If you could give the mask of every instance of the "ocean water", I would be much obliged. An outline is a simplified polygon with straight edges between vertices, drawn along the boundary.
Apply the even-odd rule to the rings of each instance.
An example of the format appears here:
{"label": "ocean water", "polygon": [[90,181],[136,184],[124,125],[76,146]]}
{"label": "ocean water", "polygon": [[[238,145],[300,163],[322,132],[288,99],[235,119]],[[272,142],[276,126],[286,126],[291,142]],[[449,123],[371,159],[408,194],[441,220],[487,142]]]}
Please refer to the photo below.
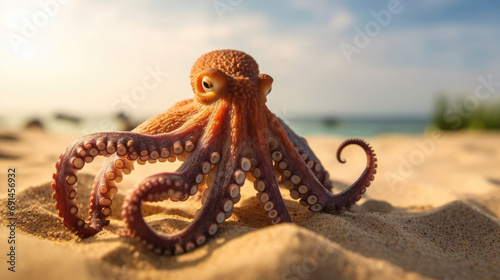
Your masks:
{"label": "ocean water", "polygon": [[[313,135],[335,135],[349,137],[361,137],[372,136],[389,133],[412,134],[418,134],[423,133],[430,124],[430,119],[423,117],[405,117],[394,117],[333,118],[319,117],[296,117],[284,120],[296,133],[302,136]],[[78,122],[58,119],[52,116],[37,118],[43,125],[47,131],[56,132],[70,132],[84,134],[102,131],[115,131],[124,130],[123,120],[115,119],[106,117],[78,118]],[[2,129],[18,129],[23,128],[30,118],[0,118],[0,125]],[[142,119],[132,120],[132,123],[138,124],[146,119]]]}
{"label": "ocean water", "polygon": [[285,121],[294,131],[300,135],[335,135],[351,137],[361,137],[372,136],[389,133],[412,134],[422,134],[430,125],[430,119],[423,117],[404,117],[400,117],[345,118],[331,119],[333,118],[297,118]]}

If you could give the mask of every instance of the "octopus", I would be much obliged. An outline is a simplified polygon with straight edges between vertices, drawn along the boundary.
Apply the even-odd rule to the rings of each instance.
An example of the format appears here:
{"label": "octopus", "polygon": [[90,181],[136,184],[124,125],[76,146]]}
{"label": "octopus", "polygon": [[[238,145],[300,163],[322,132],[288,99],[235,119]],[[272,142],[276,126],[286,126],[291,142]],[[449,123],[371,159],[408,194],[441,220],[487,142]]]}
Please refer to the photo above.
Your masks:
{"label": "octopus", "polygon": [[[148,119],[130,132],[101,132],[83,136],[69,145],[57,162],[52,185],[55,206],[66,227],[82,238],[93,236],[109,224],[112,200],[118,189],[115,185],[134,170],[134,162],[142,165],[146,163],[183,161],[175,172],[164,172],[147,177],[128,193],[123,203],[122,212],[126,225],[125,236],[132,238],[147,248],[159,254],[176,255],[191,251],[207,242],[208,238],[215,235],[222,223],[232,215],[235,204],[241,200],[240,191],[246,180],[252,181],[257,197],[272,224],[292,222],[291,218],[280,192],[280,186],[288,189],[291,197],[313,212],[340,214],[344,212],[359,200],[374,179],[377,167],[375,153],[369,144],[359,139],[348,139],[340,145],[336,154],[338,161],[345,163],[340,154],[346,146],[353,144],[363,148],[367,158],[366,167],[358,179],[350,187],[334,195],[332,183],[327,172],[304,138],[299,136],[282,120],[271,112],[266,105],[273,81],[269,75],[259,73],[258,65],[254,59],[244,52],[233,50],[217,50],[202,55],[191,69],[190,80],[194,95],[192,99],[181,101],[163,113]],[[153,230],[145,220],[141,211],[142,202],[184,201],[193,196],[201,201],[201,207],[197,210],[191,223],[180,231],[169,234]],[[77,201],[77,172],[99,156],[107,157],[95,178],[91,194],[88,220],[82,219]]]}

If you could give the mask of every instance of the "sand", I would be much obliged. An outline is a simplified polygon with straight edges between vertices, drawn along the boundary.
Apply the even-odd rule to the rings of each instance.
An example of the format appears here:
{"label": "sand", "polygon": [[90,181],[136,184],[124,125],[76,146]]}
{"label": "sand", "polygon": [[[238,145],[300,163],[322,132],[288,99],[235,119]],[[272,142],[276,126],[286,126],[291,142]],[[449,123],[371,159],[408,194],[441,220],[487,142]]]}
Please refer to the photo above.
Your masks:
{"label": "sand", "polygon": [[[175,169],[176,164],[160,164],[141,166],[118,186],[120,190],[113,202],[111,224],[94,237],[79,240],[63,226],[53,206],[50,185],[55,163],[59,155],[78,135],[54,134],[38,131],[0,132],[0,181],[6,186],[8,167],[16,167],[16,273],[8,271],[7,188],[3,186],[0,195],[0,225],[1,279],[236,279],[500,279],[500,133],[465,132],[440,134],[432,133],[419,136],[388,135],[366,138],[377,152],[379,163],[376,179],[362,200],[348,212],[338,215],[312,213],[291,199],[286,189],[281,189],[294,223],[270,226],[253,188],[248,182],[242,189],[242,199],[236,206],[234,215],[222,225],[218,233],[205,245],[190,253],[175,257],[155,255],[132,241],[119,235],[124,226],[120,212],[124,195],[143,177],[156,172]],[[333,155],[343,138],[311,136],[308,141],[331,175],[337,192],[355,180],[364,167],[365,158],[362,152],[354,147],[345,151],[346,164],[337,163]],[[146,220],[167,232],[175,231],[188,225],[200,203],[195,198],[182,203],[145,204]],[[79,200],[83,208],[87,204],[92,180],[100,163],[91,163],[79,174]]]}

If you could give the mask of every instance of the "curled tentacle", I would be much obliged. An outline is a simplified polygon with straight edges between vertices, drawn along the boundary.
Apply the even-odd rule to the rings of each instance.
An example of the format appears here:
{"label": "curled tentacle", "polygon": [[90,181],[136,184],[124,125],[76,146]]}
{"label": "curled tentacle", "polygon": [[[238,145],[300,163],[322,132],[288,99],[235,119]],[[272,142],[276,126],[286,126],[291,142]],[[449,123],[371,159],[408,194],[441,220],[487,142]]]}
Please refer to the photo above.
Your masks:
{"label": "curled tentacle", "polygon": [[338,194],[334,195],[333,199],[327,204],[327,209],[331,209],[335,206],[336,211],[341,213],[352,206],[356,202],[360,200],[362,195],[366,192],[366,188],[370,186],[372,180],[374,180],[374,176],[376,173],[377,163],[376,155],[373,150],[364,140],[358,139],[348,139],[341,144],[338,149],[336,155],[339,162],[343,163],[347,162],[341,158],[341,153],[345,147],[352,144],[360,146],[365,152],[367,159],[366,167],[358,179],[350,186],[345,190]]}
{"label": "curled tentacle", "polygon": [[[82,237],[87,237],[99,232],[106,223],[106,217],[110,215],[111,211],[109,207],[113,196],[117,191],[114,182],[120,181],[123,174],[130,173],[133,168],[133,163],[136,159],[139,163],[148,161],[153,162],[159,159],[166,159],[174,155],[180,156],[185,152],[194,151],[197,134],[194,130],[185,130],[181,132],[158,135],[145,135],[128,132],[106,133],[97,133],[84,136],[73,142],[61,156],[56,164],[56,171],[53,176],[54,180],[51,187],[54,191],[53,198],[57,201],[55,206],[63,220],[64,225]],[[85,163],[91,163],[96,156],[112,156],[104,164],[95,180],[90,202],[90,216],[87,222],[82,219],[77,202],[77,173],[84,167]]]}
{"label": "curled tentacle", "polygon": [[[245,172],[227,157],[220,162],[207,177],[208,188],[204,191],[202,199],[202,206],[197,212],[191,224],[179,232],[172,234],[159,233],[152,229],[145,221],[141,211],[141,201],[160,201],[172,197],[177,200],[183,200],[194,193],[196,184],[193,184],[192,167],[188,168],[187,164],[200,162],[191,158],[182,165],[177,173],[166,173],[154,175],[145,179],[127,197],[123,208],[126,221],[131,236],[137,239],[148,248],[160,254],[181,254],[192,250],[196,247],[203,245],[209,236],[213,236],[217,231],[219,226],[231,215],[235,201],[239,199],[241,187],[245,180]],[[217,162],[222,159],[219,154],[216,158]],[[203,170],[203,164],[196,169]]]}
{"label": "curled tentacle", "polygon": [[[279,122],[286,133],[288,138],[298,152],[299,152],[300,156],[321,184],[330,191],[332,191],[333,185],[331,181],[329,172],[325,170],[321,162],[314,153],[308,144],[305,138],[301,137],[294,132],[284,121],[277,117],[276,118]],[[273,139],[269,141],[277,141],[273,137]]]}
{"label": "curled tentacle", "polygon": [[308,207],[311,211],[316,212],[322,211],[330,213],[342,213],[360,199],[362,195],[373,179],[376,172],[376,160],[374,152],[368,144],[362,140],[356,139],[350,139],[341,144],[336,156],[340,159],[340,154],[344,147],[353,144],[360,146],[364,149],[367,156],[367,164],[365,169],[356,182],[339,194],[333,194],[324,187],[318,180],[314,173],[302,159],[298,151],[293,148],[293,144],[289,141],[281,127],[275,124],[274,129],[274,134],[277,135],[279,145],[271,151],[273,159],[278,162],[279,171],[283,175],[285,187],[290,191],[291,198],[300,199],[300,203],[304,206]]}
{"label": "curled tentacle", "polygon": [[340,145],[337,151],[337,160],[342,163],[346,161],[340,158],[343,149],[348,146],[353,144],[361,147],[365,152],[367,161],[365,168],[357,180],[346,189],[343,191],[333,196],[331,200],[326,202],[325,211],[331,212],[334,210],[340,213],[344,212],[348,208],[349,208],[362,198],[360,197],[366,192],[366,188],[370,186],[371,182],[375,179],[375,175],[377,172],[377,158],[372,148],[364,141],[360,139],[348,139]]}

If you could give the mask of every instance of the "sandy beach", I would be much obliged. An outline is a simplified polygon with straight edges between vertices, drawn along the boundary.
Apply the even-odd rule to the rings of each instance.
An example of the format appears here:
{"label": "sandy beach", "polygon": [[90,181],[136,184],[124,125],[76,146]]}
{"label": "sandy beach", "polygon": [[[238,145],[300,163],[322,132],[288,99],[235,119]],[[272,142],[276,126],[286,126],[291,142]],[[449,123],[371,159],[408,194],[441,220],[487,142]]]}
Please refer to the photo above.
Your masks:
{"label": "sandy beach", "polygon": [[[175,170],[179,163],[160,163],[136,167],[136,171],[118,184],[119,192],[113,201],[111,224],[94,237],[80,240],[64,227],[55,209],[50,186],[57,158],[78,135],[49,133],[36,131],[0,131],[0,165],[2,185],[0,196],[0,225],[1,279],[165,279],[499,279],[500,272],[500,133],[467,132],[443,133],[432,132],[417,136],[392,134],[366,138],[376,151],[379,165],[375,181],[359,203],[341,216],[311,212],[292,199],[284,187],[281,191],[294,223],[271,226],[253,188],[248,182],[242,189],[242,199],[235,207],[234,214],[220,227],[219,232],[204,245],[190,253],[178,256],[160,256],[119,235],[124,228],[120,210],[125,194],[145,176],[167,170]],[[337,193],[357,179],[365,164],[365,157],[361,149],[354,147],[345,149],[346,164],[337,163],[334,153],[344,137],[308,136],[308,142],[331,175]],[[147,222],[160,224],[165,232],[177,231],[189,224],[200,205],[199,200],[191,199],[182,203],[144,204]],[[16,169],[16,252],[15,272],[8,271],[10,246],[6,238],[10,237],[7,186],[8,168]],[[95,161],[79,173],[79,204],[86,207],[93,179],[101,164]]]}

